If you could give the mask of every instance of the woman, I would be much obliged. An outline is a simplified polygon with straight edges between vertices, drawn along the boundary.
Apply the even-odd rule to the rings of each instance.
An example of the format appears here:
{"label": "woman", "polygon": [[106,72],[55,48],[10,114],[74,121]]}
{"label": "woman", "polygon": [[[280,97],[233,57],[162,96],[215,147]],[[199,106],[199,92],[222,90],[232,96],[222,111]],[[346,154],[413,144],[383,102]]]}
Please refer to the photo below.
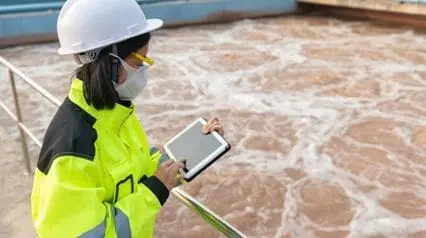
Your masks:
{"label": "woman", "polygon": [[[155,217],[167,199],[171,189],[177,186],[183,177],[178,171],[184,167],[183,163],[169,160],[161,164],[160,152],[150,148],[144,131],[137,118],[134,104],[131,102],[145,86],[147,81],[147,67],[153,63],[147,56],[150,33],[163,25],[160,19],[147,19],[135,0],[67,0],[58,17],[59,55],[72,55],[80,65],[73,80],[68,96],[58,110],[45,135],[35,174],[32,196],[32,214],[37,233],[41,237],[152,237],[154,229]],[[204,129],[204,133],[209,133],[214,130],[223,131],[217,119],[212,119]]]}

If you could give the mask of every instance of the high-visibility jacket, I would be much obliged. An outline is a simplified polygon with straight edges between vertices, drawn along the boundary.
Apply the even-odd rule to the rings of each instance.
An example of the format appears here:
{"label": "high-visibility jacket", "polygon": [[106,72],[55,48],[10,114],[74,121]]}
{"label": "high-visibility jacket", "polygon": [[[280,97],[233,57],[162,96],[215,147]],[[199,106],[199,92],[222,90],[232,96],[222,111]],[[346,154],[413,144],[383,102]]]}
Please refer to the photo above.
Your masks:
{"label": "high-visibility jacket", "polygon": [[161,152],[150,149],[144,130],[137,118],[134,105],[130,102],[128,107],[117,103],[113,109],[103,110],[97,110],[86,102],[83,92],[83,82],[76,78],[72,83],[68,96],[58,110],[50,124],[45,135],[36,170],[31,198],[32,206],[32,216],[37,232],[40,238],[89,237],[153,237],[155,217],[169,195],[169,191],[160,180],[153,176],[158,166]]}

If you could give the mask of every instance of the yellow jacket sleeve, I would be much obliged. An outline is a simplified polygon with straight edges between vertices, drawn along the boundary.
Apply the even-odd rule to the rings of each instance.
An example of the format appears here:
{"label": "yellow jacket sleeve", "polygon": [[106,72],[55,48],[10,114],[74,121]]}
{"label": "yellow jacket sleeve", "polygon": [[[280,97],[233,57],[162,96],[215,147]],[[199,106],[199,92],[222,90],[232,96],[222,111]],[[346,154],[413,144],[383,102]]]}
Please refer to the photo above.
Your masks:
{"label": "yellow jacket sleeve", "polygon": [[42,238],[59,237],[150,237],[143,234],[151,234],[154,228],[155,216],[159,211],[169,194],[167,189],[156,177],[149,177],[136,185],[133,193],[121,199],[114,204],[105,201],[106,191],[103,185],[103,175],[99,165],[89,160],[73,156],[63,156],[55,159],[47,176],[37,170],[35,176],[32,199],[32,215],[38,235]]}
{"label": "yellow jacket sleeve", "polygon": [[[158,148],[154,147],[153,146],[150,150],[151,156],[151,161],[152,165],[150,167],[156,170],[160,165],[170,159],[166,153],[161,153],[161,152]],[[154,172],[155,174],[155,171]]]}

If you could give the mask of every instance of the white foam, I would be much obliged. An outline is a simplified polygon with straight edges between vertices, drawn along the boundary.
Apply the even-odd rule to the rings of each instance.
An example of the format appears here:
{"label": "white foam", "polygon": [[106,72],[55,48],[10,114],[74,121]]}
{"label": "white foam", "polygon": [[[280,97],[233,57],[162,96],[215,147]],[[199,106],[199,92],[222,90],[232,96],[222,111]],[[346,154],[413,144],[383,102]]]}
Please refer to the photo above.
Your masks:
{"label": "white foam", "polygon": [[[302,18],[296,18],[290,24],[247,20],[223,26],[210,26],[160,31],[151,44],[150,56],[156,60],[157,73],[150,75],[149,88],[161,87],[161,93],[149,89],[135,101],[143,108],[139,112],[146,129],[167,128],[179,118],[194,117],[223,109],[230,113],[247,112],[289,119],[293,124],[297,140],[288,153],[247,148],[247,140],[255,135],[273,136],[275,127],[263,131],[247,130],[242,140],[232,147],[238,152],[215,165],[215,169],[223,169],[236,164],[243,163],[263,174],[281,174],[284,168],[298,168],[314,179],[340,187],[353,205],[355,216],[349,226],[323,227],[324,230],[349,230],[352,238],[382,235],[389,237],[403,237],[410,233],[425,230],[426,219],[406,219],[384,208],[378,201],[393,192],[405,192],[405,188],[388,188],[366,177],[370,170],[357,175],[337,166],[334,162],[339,157],[321,152],[320,147],[327,144],[331,136],[343,136],[349,127],[371,117],[379,117],[406,123],[413,126],[426,126],[426,115],[379,109],[382,103],[410,96],[413,92],[426,94],[426,82],[418,72],[426,72],[425,63],[398,55],[391,48],[399,48],[416,55],[425,57],[426,36],[415,34],[410,30],[362,35],[355,32],[354,28],[372,27],[365,23],[348,23],[332,20],[326,25],[318,26]],[[71,73],[76,65],[70,58],[58,58],[56,54],[57,44],[48,44],[35,47],[21,47],[2,51],[19,59],[14,63],[44,86],[51,88],[57,97],[65,95]],[[300,199],[296,186],[302,181],[290,181],[285,177],[281,181],[286,188],[281,226],[274,231],[274,237],[281,237],[290,232],[296,237],[308,237],[307,225],[316,226],[314,222],[307,218],[300,217],[298,203]],[[365,148],[377,148],[388,152],[387,156],[392,162],[393,171],[406,175],[415,175],[418,183],[410,191],[420,198],[426,198],[426,188],[425,165],[402,160],[400,154],[396,154],[379,144],[373,145],[346,137],[346,143]],[[284,78],[278,79],[289,88],[271,88],[268,92],[262,91],[262,84],[268,80],[267,74],[278,70],[306,74],[325,71],[344,79],[336,84],[327,84],[299,89],[293,87],[298,83],[312,78]],[[364,94],[358,97],[332,96],[318,94],[325,90],[353,86],[366,79],[378,81],[380,94],[373,97]],[[263,53],[277,58],[264,62],[260,61],[253,66],[228,72],[225,68],[234,62],[217,63],[217,58],[224,60],[223,54],[230,52],[247,56]],[[54,112],[45,113],[43,106],[34,109],[35,119],[30,123],[40,139],[44,129]],[[402,139],[405,145],[415,148],[416,155],[426,158],[426,152],[412,145],[412,128],[400,126],[391,132]],[[192,108],[183,110],[168,110],[151,115],[146,114],[143,109],[145,105],[160,107],[171,105]],[[386,79],[403,72],[421,86],[407,85]],[[240,44],[248,49],[214,49],[203,51],[199,49],[220,43]],[[237,37],[247,31],[262,33],[267,38],[266,42]],[[360,55],[362,50],[369,50],[383,55],[385,59],[373,60]],[[36,102],[42,98],[34,95],[32,90],[17,80],[18,87],[28,93],[32,102]],[[8,86],[4,70],[0,69],[0,92],[6,91]],[[322,51],[322,56],[331,56],[330,60],[308,54],[313,49]],[[228,122],[233,127],[226,130],[238,133],[244,125]],[[360,190],[359,185],[376,185],[376,190],[368,192]],[[414,107],[420,109],[426,104],[420,101],[405,100]],[[378,177],[390,169],[382,166],[375,168]],[[291,145],[288,138],[274,138],[287,147]],[[354,53],[349,55],[334,58],[333,54],[347,51]],[[167,70],[166,77],[159,71],[164,65]],[[33,54],[35,58],[21,58],[22,51],[26,56]],[[192,94],[193,98],[184,97],[183,92]],[[167,84],[183,86],[179,90]],[[165,51],[168,47],[173,47],[173,53]],[[258,76],[259,81],[253,81],[252,76]],[[310,33],[312,37],[299,37]],[[271,123],[265,116],[265,123]],[[153,140],[156,144],[164,142]]]}

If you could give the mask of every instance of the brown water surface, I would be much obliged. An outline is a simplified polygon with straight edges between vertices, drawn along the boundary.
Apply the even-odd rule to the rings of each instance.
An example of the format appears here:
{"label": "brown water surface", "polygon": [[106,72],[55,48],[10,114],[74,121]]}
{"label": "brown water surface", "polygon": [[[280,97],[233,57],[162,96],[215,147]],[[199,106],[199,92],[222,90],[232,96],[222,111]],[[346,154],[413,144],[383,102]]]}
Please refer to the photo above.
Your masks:
{"label": "brown water surface", "polygon": [[[380,26],[365,22],[344,21],[328,18],[304,16],[239,21],[235,23],[162,30],[155,35],[151,45],[150,56],[157,61],[150,71],[149,87],[137,100],[140,118],[148,133],[153,145],[161,145],[198,116],[218,116],[226,129],[226,135],[233,146],[232,151],[193,182],[182,187],[249,237],[325,237],[402,237],[419,238],[426,236],[426,36],[407,28]],[[0,115],[0,137],[2,156],[0,162],[2,194],[0,198],[0,237],[28,237],[34,235],[29,216],[28,198],[31,186],[31,178],[21,177],[22,168],[17,165],[20,155],[17,130],[2,111]],[[74,64],[70,58],[56,55],[57,43],[2,50],[0,54],[10,60],[57,97],[63,98],[67,93]],[[159,215],[156,230],[156,237],[219,237],[218,233],[172,197]],[[20,82],[18,86],[26,123],[42,138],[45,129],[54,112],[54,107],[50,106],[30,88]],[[0,98],[11,103],[6,73],[3,69],[0,73]],[[31,145],[33,157],[37,152],[37,147]]]}

